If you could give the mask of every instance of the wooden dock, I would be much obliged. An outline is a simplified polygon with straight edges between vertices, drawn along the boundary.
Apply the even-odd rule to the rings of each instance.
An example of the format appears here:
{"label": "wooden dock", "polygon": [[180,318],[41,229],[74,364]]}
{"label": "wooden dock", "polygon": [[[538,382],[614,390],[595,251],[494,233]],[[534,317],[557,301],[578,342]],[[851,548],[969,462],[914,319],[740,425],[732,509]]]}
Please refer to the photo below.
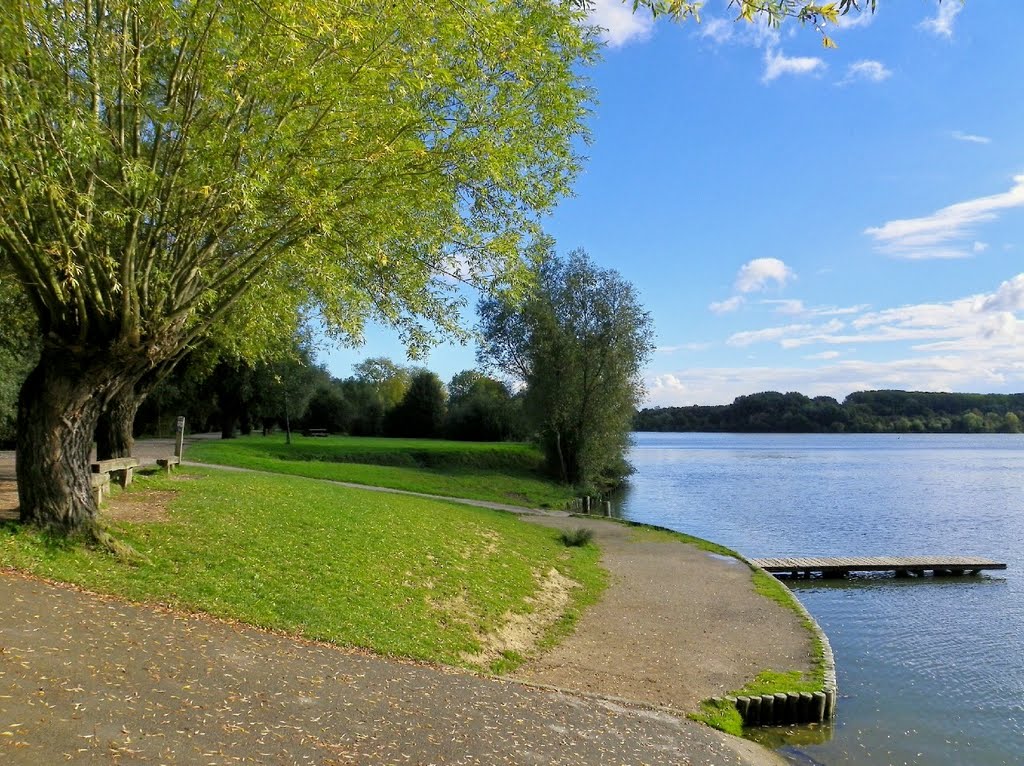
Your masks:
{"label": "wooden dock", "polygon": [[979,573],[983,570],[1003,570],[1007,568],[1006,564],[983,558],[955,556],[899,556],[895,557],[840,557],[834,558],[812,557],[795,557],[752,559],[750,563],[774,574],[795,577],[810,577],[816,574],[826,578],[843,577],[854,572],[892,572],[897,576],[921,576],[928,572],[936,576],[953,576]]}

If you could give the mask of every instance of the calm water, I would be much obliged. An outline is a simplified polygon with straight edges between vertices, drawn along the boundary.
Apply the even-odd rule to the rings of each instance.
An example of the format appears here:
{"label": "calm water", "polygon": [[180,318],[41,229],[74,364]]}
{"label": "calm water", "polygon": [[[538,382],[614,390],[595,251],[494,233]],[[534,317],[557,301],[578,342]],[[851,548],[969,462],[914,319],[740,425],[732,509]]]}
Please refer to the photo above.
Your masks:
{"label": "calm water", "polygon": [[962,764],[969,766],[1024,764],[1024,499],[1024,435],[760,435],[636,433],[631,459],[637,470],[619,512],[624,516],[712,539],[752,557],[786,555],[977,554],[1008,562],[1009,570],[978,578],[946,578],[910,581],[861,577],[841,584],[797,584],[797,594],[828,634],[836,655],[841,699],[832,738],[824,744],[802,745],[786,753],[799,763],[848,764]]}

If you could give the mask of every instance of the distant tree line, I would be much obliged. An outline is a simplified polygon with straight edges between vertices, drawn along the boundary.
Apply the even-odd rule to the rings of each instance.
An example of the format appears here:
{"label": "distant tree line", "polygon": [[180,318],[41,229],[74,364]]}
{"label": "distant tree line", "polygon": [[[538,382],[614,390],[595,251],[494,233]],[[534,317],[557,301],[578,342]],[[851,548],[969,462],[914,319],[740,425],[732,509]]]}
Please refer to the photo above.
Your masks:
{"label": "distant tree line", "polygon": [[324,368],[313,363],[311,352],[299,346],[284,360],[259,364],[220,359],[212,366],[193,359],[185,362],[150,394],[138,410],[135,422],[135,435],[170,435],[176,415],[184,415],[192,432],[219,431],[224,438],[291,427],[294,432],[313,427],[335,434],[435,438],[484,441],[520,440],[526,437],[520,399],[503,383],[474,370],[459,372],[446,387],[436,374],[426,369],[401,365],[382,357],[370,358],[355,367],[353,376],[343,379],[333,378]]}
{"label": "distant tree line", "polygon": [[1024,394],[987,394],[922,392],[893,390],[876,390],[851,393],[841,403],[830,397],[822,396],[811,398],[799,393],[766,392],[738,397],[729,405],[645,408],[636,414],[633,425],[636,431],[706,432],[873,433],[1021,433],[1024,416]]}

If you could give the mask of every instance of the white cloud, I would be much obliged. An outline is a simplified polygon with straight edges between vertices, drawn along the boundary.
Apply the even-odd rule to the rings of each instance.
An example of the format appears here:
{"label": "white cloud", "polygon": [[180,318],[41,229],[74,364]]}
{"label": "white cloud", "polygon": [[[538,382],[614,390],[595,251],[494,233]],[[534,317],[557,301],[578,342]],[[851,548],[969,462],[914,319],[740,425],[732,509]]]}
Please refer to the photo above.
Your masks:
{"label": "white cloud", "polygon": [[837,351],[825,351],[818,353],[805,356],[804,358],[810,360],[829,360],[837,358],[842,355]]}
{"label": "white cloud", "polygon": [[741,293],[757,292],[765,289],[771,282],[781,287],[788,281],[796,276],[782,260],[774,258],[758,258],[747,262],[739,271],[735,283],[735,289]]}
{"label": "white cloud", "polygon": [[795,335],[802,335],[815,328],[811,324],[792,324],[783,326],[765,328],[760,330],[739,332],[732,335],[726,341],[727,345],[735,347],[746,347],[756,343],[775,341],[780,341],[788,336]]}
{"label": "white cloud", "polygon": [[972,249],[963,241],[976,225],[996,219],[1001,211],[1024,206],[1024,175],[1014,176],[1014,185],[1006,192],[965,201],[948,206],[921,218],[892,220],[879,227],[870,227],[864,232],[874,238],[880,250],[896,257],[911,259],[955,258],[968,257]]}
{"label": "white cloud", "polygon": [[979,294],[943,303],[921,303],[864,313],[847,323],[835,318],[823,324],[796,323],[734,333],[725,342],[731,347],[745,347],[759,343],[776,342],[782,349],[794,349],[814,345],[848,346],[852,344],[905,343],[924,343],[922,349],[976,343],[990,349],[1024,340],[1024,320],[1017,319],[1016,314],[1024,311],[1024,273],[1004,282],[992,293]]}
{"label": "white cloud", "polygon": [[978,307],[978,311],[988,311],[1015,312],[1024,311],[1024,272],[1011,279],[1002,283],[995,293],[984,297]]}
{"label": "white cloud", "polygon": [[956,17],[964,7],[959,0],[943,0],[937,4],[937,13],[935,17],[923,20],[919,26],[934,35],[949,38],[953,37],[953,26]]}
{"label": "white cloud", "polygon": [[876,83],[881,82],[889,78],[893,73],[880,62],[873,60],[860,60],[849,65],[845,76],[841,82],[841,84],[856,82],[872,82]]}
{"label": "white cloud", "polygon": [[716,302],[712,302],[708,307],[711,312],[719,315],[732,312],[738,309],[744,302],[744,298],[737,295],[723,301]]}
{"label": "white cloud", "polygon": [[753,22],[739,22],[733,18],[717,17],[702,17],[701,22],[694,27],[700,38],[717,46],[730,45],[738,45],[758,48],[773,47],[778,44],[780,37],[778,30],[769,25],[765,16],[755,16]]}
{"label": "white cloud", "polygon": [[840,316],[860,313],[868,308],[870,304],[861,304],[847,307],[827,306],[807,307],[802,300],[788,299],[764,299],[759,302],[763,304],[776,306],[775,313],[786,315],[795,315],[815,317]]}
{"label": "white cloud", "polygon": [[698,28],[700,37],[709,40],[717,45],[722,45],[733,40],[735,38],[734,34],[735,22],[722,18],[710,18],[701,22]]}
{"label": "white cloud", "polygon": [[812,74],[825,68],[825,62],[819,57],[787,57],[770,46],[765,52],[765,68],[761,80],[766,83],[773,81],[783,75],[805,75]]}
{"label": "white cloud", "polygon": [[840,16],[836,26],[841,29],[852,29],[866,26],[871,24],[875,18],[876,14],[865,10],[859,11],[852,10],[846,14]]}
{"label": "white cloud", "polygon": [[653,19],[647,11],[639,9],[634,13],[631,3],[620,0],[594,0],[587,18],[593,26],[600,27],[602,31],[601,37],[612,48],[621,47],[631,42],[642,41],[649,37],[653,28]]}
{"label": "white cloud", "polygon": [[762,304],[770,305],[774,305],[776,313],[787,315],[798,315],[803,314],[808,310],[801,299],[782,299],[774,300],[766,299],[761,301]]}
{"label": "white cloud", "polygon": [[677,345],[656,347],[655,353],[671,354],[680,351],[689,351],[694,352],[707,350],[713,346],[713,343],[703,342],[700,343],[693,342]]}
{"label": "white cloud", "polygon": [[953,132],[949,135],[956,140],[964,142],[980,144],[991,144],[991,138],[980,135],[966,133],[958,130]]}
{"label": "white cloud", "polygon": [[649,387],[663,391],[670,391],[676,394],[684,394],[687,390],[685,385],[680,378],[680,377],[674,374],[665,374],[656,376],[649,384]]}
{"label": "white cloud", "polygon": [[975,241],[972,246],[972,250],[975,254],[979,254],[985,252],[989,247],[988,243],[979,241]]}

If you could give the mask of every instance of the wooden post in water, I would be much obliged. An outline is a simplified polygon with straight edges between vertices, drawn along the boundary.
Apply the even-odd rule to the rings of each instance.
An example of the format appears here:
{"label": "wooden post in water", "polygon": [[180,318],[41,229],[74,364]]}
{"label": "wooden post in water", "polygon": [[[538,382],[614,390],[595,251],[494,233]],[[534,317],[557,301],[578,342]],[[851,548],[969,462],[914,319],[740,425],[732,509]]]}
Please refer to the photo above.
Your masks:
{"label": "wooden post in water", "polygon": [[788,695],[785,693],[779,692],[774,694],[774,720],[776,724],[783,724],[787,723],[786,716],[788,705]]}
{"label": "wooden post in water", "polygon": [[812,722],[825,722],[826,702],[826,695],[822,692],[817,692],[813,694],[812,711]]}
{"label": "wooden post in water", "polygon": [[763,694],[761,697],[761,724],[770,725],[775,722],[774,707],[775,698],[773,694]]}
{"label": "wooden post in water", "polygon": [[745,724],[747,724],[749,715],[750,699],[748,696],[741,696],[737,698],[736,707]]}
{"label": "wooden post in water", "polygon": [[836,710],[836,693],[834,689],[829,689],[826,693],[825,720],[831,720],[835,718]]}
{"label": "wooden post in water", "polygon": [[754,726],[759,725],[761,719],[760,715],[761,705],[761,698],[758,696],[753,696],[748,699],[747,714],[745,721],[746,725]]}
{"label": "wooden post in water", "polygon": [[798,705],[798,717],[801,723],[810,722],[812,710],[813,696],[810,692],[802,692],[800,695],[800,699]]}
{"label": "wooden post in water", "polygon": [[798,712],[800,696],[798,693],[789,693],[787,696],[785,717],[782,723],[791,724],[800,722]]}

